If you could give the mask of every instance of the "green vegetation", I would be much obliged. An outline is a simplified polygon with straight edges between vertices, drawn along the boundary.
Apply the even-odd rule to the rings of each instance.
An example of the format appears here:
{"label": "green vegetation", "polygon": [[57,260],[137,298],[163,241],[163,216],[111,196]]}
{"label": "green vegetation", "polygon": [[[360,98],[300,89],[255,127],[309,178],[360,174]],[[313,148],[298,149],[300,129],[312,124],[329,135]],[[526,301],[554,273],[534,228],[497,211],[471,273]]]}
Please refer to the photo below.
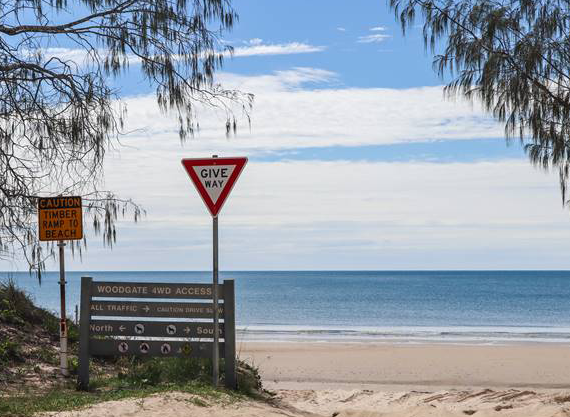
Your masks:
{"label": "green vegetation", "polygon": [[258,397],[269,393],[263,389],[261,377],[258,368],[246,362],[236,359],[237,367],[237,375],[238,391],[246,395],[253,397]]}
{"label": "green vegetation", "polygon": [[7,339],[5,340],[0,340],[0,365],[4,365],[10,362],[15,361],[21,361],[22,359],[19,343],[15,342]]}
{"label": "green vegetation", "polygon": [[155,386],[164,383],[184,383],[188,381],[199,381],[205,383],[211,378],[211,361],[207,361],[195,358],[178,358],[156,359],[144,361],[137,360],[136,358],[129,358],[126,372],[119,372],[118,379],[133,387]]}
{"label": "green vegetation", "polygon": [[[193,358],[170,358],[162,359],[158,358],[144,361],[134,358],[121,358],[115,366],[120,369],[117,379],[117,388],[140,388],[156,386],[163,384],[175,384],[182,385],[192,382],[206,385],[210,383],[212,372],[212,360]],[[249,396],[259,396],[262,392],[262,384],[258,369],[242,361],[237,360],[238,393]],[[223,380],[224,374],[224,367],[222,360],[219,373]]]}
{"label": "green vegetation", "polygon": [[448,96],[461,96],[469,100],[479,101],[488,112],[504,124],[506,137],[520,140],[533,165],[549,170],[558,167],[563,202],[570,205],[566,191],[570,189],[570,108],[568,76],[570,69],[568,54],[570,19],[570,9],[567,1],[535,0],[530,1],[444,0],[390,0],[389,4],[401,26],[403,33],[411,33],[417,37],[416,24],[423,26],[424,48],[434,54],[433,67],[440,77],[453,77],[444,89]]}
{"label": "green vegetation", "polygon": [[236,392],[224,389],[215,389],[210,383],[211,362],[195,359],[177,358],[142,361],[133,359],[127,360],[123,358],[114,364],[121,370],[116,377],[101,376],[93,378],[89,392],[76,391],[71,380],[67,385],[40,395],[30,394],[2,397],[0,404],[0,416],[19,417],[29,416],[39,412],[54,412],[82,408],[96,403],[127,398],[143,398],[153,394],[173,391],[194,394],[188,401],[196,406],[207,407],[212,403],[221,404],[230,404],[251,397],[261,398],[260,379],[256,369],[240,363],[239,377],[240,389]]}
{"label": "green vegetation", "polygon": [[[29,327],[35,325],[39,325],[47,331],[52,340],[58,340],[59,336],[59,318],[55,316],[47,310],[37,307],[26,293],[17,287],[14,281],[10,280],[4,283],[0,283],[0,322],[20,327]],[[76,325],[68,320],[68,341],[71,345],[78,341],[78,329]]]}
{"label": "green vegetation", "polygon": [[4,397],[0,403],[0,415],[4,417],[21,417],[30,416],[35,413],[51,411],[55,412],[82,408],[100,402],[130,398],[143,398],[153,394],[171,391],[175,391],[193,394],[197,396],[189,400],[194,404],[200,406],[208,406],[210,402],[229,404],[245,398],[241,394],[223,390],[215,390],[211,385],[195,382],[190,382],[183,384],[163,384],[138,388],[116,388],[116,384],[121,387],[122,382],[115,379],[110,379],[105,381],[95,381],[101,387],[97,391],[89,392],[83,392],[68,388],[54,390],[42,395],[27,395]]}

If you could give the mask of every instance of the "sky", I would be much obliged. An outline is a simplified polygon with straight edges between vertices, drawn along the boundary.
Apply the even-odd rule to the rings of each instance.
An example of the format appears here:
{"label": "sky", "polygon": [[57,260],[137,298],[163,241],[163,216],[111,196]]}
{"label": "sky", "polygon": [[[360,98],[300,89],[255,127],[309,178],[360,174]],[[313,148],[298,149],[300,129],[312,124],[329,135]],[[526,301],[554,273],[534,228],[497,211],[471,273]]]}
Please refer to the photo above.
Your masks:
{"label": "sky", "polygon": [[[128,75],[116,82],[128,106],[128,129],[134,131],[106,158],[104,187],[141,204],[148,214],[137,224],[128,217],[118,222],[118,242],[111,250],[87,227],[88,247],[82,258],[67,256],[67,270],[207,270],[211,268],[212,220],[179,161],[183,158],[211,156],[246,156],[250,159],[220,215],[220,266],[222,270],[404,270],[415,269],[570,269],[570,213],[562,205],[557,175],[531,167],[518,141],[505,142],[502,126],[483,112],[477,103],[444,98],[442,86],[448,79],[439,79],[432,70],[432,57],[424,49],[420,26],[412,29],[405,38],[385,1],[308,0],[299,1],[238,0],[234,3],[240,19],[234,30],[223,38],[236,49],[217,78],[224,86],[256,94],[250,125],[240,116],[237,136],[226,138],[224,128],[225,116],[208,109],[199,110],[200,133],[183,144],[179,142],[175,117],[161,115],[149,86]],[[18,261],[0,262],[0,270],[26,270],[26,266]],[[47,263],[47,269],[57,269],[55,260]],[[62,47],[60,54],[78,53]]]}

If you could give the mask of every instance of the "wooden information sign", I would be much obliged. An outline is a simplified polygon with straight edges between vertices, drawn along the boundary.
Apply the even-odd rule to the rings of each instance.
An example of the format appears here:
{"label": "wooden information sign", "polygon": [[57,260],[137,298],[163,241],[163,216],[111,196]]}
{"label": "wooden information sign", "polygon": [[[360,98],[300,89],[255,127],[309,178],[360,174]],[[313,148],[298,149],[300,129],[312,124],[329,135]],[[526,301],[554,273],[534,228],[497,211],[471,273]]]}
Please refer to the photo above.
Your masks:
{"label": "wooden information sign", "polygon": [[68,197],[58,197],[38,198],[38,217],[39,241],[52,241],[79,240],[83,238],[82,207],[82,199],[78,196],[72,196]]}
{"label": "wooden information sign", "polygon": [[[214,324],[211,320],[213,315],[212,284],[172,283],[137,283],[94,281],[89,277],[82,277],[81,287],[80,341],[78,384],[81,389],[89,389],[89,360],[91,356],[183,357],[202,358],[213,358]],[[225,358],[225,387],[236,390],[237,385],[235,369],[235,313],[234,280],[224,280],[223,284],[219,285],[218,292],[223,303],[219,305],[218,312],[223,320],[218,329],[218,337],[224,340],[218,347],[219,357]],[[147,298],[173,299],[173,301],[158,301],[146,302]],[[147,318],[168,318],[172,321],[144,320]],[[116,300],[116,298],[129,299],[137,299],[137,301]],[[200,319],[191,321],[187,319]]]}

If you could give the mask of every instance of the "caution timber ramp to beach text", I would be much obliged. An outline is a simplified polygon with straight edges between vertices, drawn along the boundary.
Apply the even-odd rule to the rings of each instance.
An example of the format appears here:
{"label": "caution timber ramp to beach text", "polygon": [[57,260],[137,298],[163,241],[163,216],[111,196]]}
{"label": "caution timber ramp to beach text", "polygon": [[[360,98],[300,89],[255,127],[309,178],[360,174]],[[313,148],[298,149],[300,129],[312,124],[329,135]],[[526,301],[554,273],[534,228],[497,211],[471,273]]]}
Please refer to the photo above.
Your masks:
{"label": "caution timber ramp to beach text", "polygon": [[40,241],[50,241],[79,240],[83,238],[82,203],[81,197],[77,196],[61,196],[55,197],[38,198],[38,228]]}
{"label": "caution timber ramp to beach text", "polygon": [[[91,356],[183,357],[194,358],[212,358],[213,352],[214,324],[210,320],[213,316],[213,285],[198,283],[144,283],[93,281],[91,277],[82,277],[81,288],[80,345],[78,382],[81,389],[88,389],[89,381],[89,361]],[[218,313],[223,320],[218,331],[223,342],[219,344],[219,356],[225,359],[225,387],[232,389],[236,389],[235,356],[235,301],[233,280],[224,280],[223,284],[218,286],[218,295],[223,302],[218,307]],[[169,301],[148,301],[154,299],[165,299]],[[169,319],[162,322],[159,318]],[[125,300],[130,298],[137,301]]]}

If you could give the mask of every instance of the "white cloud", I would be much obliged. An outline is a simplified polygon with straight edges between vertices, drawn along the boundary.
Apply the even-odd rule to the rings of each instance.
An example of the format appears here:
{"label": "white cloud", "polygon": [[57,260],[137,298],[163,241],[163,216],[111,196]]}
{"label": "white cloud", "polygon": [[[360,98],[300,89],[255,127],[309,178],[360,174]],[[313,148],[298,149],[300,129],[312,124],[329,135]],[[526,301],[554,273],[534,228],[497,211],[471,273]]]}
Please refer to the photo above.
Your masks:
{"label": "white cloud", "polygon": [[242,57],[266,55],[281,55],[296,54],[320,52],[325,50],[325,47],[321,46],[316,46],[299,42],[293,42],[282,44],[262,44],[261,39],[257,39],[258,43],[251,43],[250,46],[234,48],[234,57]]}
{"label": "white cloud", "polygon": [[336,29],[339,31],[344,32],[347,30],[343,27],[337,27]]}
{"label": "white cloud", "polygon": [[360,36],[357,41],[359,43],[380,43],[392,37],[391,35],[379,34],[374,34],[372,35]]}
{"label": "white cloud", "polygon": [[[108,51],[100,48],[89,51],[85,49],[81,48],[76,49],[72,48],[48,48],[42,51],[46,59],[50,59],[51,57],[58,58],[64,61],[71,61],[80,66],[87,65],[95,61],[93,59],[101,59],[105,57]],[[140,59],[136,56],[132,54],[127,54],[126,58],[129,64],[136,64],[140,63]]]}
{"label": "white cloud", "polygon": [[[568,268],[570,220],[561,205],[555,176],[534,170],[524,161],[436,164],[407,162],[403,163],[331,162],[315,161],[262,163],[252,160],[246,167],[220,216],[221,268],[226,270],[275,269],[369,269],[466,268],[481,269],[504,268]],[[204,270],[210,268],[211,234],[211,219],[180,164],[180,158],[194,156],[192,144],[184,149],[165,151],[151,145],[139,150],[125,149],[120,159],[112,158],[107,162],[107,186],[144,204],[150,215],[140,223],[121,221],[118,244],[112,252],[101,248],[97,240],[91,242],[83,264],[70,260],[69,270],[144,269]]]}
{"label": "white cloud", "polygon": [[244,42],[245,43],[251,45],[259,45],[263,43],[263,40],[260,38],[254,38]]}
{"label": "white cloud", "polygon": [[387,29],[386,27],[382,26],[376,26],[378,27],[373,27],[368,30],[372,31],[386,31]]}
{"label": "white cloud", "polygon": [[[321,52],[327,49],[323,46],[318,46],[312,45],[302,42],[293,42],[277,44],[263,43],[263,40],[259,38],[254,38],[244,42],[248,46],[243,46],[234,48],[234,57],[240,57],[299,54]],[[43,53],[47,60],[53,56],[65,61],[71,61],[80,66],[88,65],[93,62],[94,58],[100,59],[104,57],[107,51],[104,49],[97,49],[89,53],[84,49],[62,48],[46,48]],[[126,58],[129,63],[135,65],[140,63],[140,58],[132,54],[127,54]]]}
{"label": "white cloud", "polygon": [[[442,87],[426,87],[406,89],[366,88],[342,88],[336,74],[326,70],[311,68],[294,68],[268,75],[254,76],[241,76],[227,73],[220,76],[220,80],[227,88],[236,88],[256,94],[250,132],[244,119],[238,137],[227,141],[224,134],[225,113],[215,114],[210,110],[200,111],[201,132],[192,143],[193,150],[200,152],[219,146],[230,151],[250,153],[264,152],[290,148],[375,145],[453,139],[479,139],[503,137],[503,128],[484,114],[478,105],[473,106],[464,100],[444,101]],[[159,117],[154,96],[127,99],[129,111],[128,130],[145,129],[150,140],[177,146],[177,125],[174,117]],[[126,141],[136,142],[135,137]]]}
{"label": "white cloud", "polygon": [[[435,164],[412,162],[391,163],[355,161],[258,162],[252,157],[220,216],[221,269],[303,269],[526,268],[570,268],[569,220],[567,211],[561,207],[556,177],[533,169],[524,161]],[[502,128],[465,102],[444,102],[441,86],[409,89],[341,88],[335,73],[315,68],[296,68],[252,78],[225,73],[221,79],[230,87],[240,86],[257,94],[251,130],[242,129],[236,138],[225,139],[222,126],[225,119],[210,112],[201,114],[202,133],[182,146],[178,142],[174,117],[160,117],[153,96],[129,98],[129,128],[147,128],[122,140],[127,145],[119,153],[107,152],[105,187],[142,203],[150,215],[141,223],[120,221],[118,245],[111,251],[101,248],[99,237],[91,240],[83,263],[70,259],[69,270],[157,269],[202,270],[210,267],[211,219],[181,166],[179,159],[213,154],[253,156],[257,153],[311,146],[351,146],[413,142],[437,139],[476,139],[502,136]],[[308,83],[321,83],[320,89],[312,89]]]}
{"label": "white cloud", "polygon": [[283,92],[294,92],[306,87],[308,83],[312,83],[327,84],[335,82],[338,78],[337,74],[333,72],[317,68],[299,67],[295,67],[289,70],[276,71],[272,74],[253,76],[244,76],[236,74],[226,73],[218,73],[218,80],[224,87],[253,93],[259,96],[260,100],[262,95]]}
{"label": "white cloud", "polygon": [[[76,63],[81,64],[88,56],[87,51],[84,49],[58,48],[49,48],[42,52],[47,59],[54,57],[60,58],[65,61],[70,60]],[[101,50],[95,50],[96,53],[101,55],[105,51]]]}

